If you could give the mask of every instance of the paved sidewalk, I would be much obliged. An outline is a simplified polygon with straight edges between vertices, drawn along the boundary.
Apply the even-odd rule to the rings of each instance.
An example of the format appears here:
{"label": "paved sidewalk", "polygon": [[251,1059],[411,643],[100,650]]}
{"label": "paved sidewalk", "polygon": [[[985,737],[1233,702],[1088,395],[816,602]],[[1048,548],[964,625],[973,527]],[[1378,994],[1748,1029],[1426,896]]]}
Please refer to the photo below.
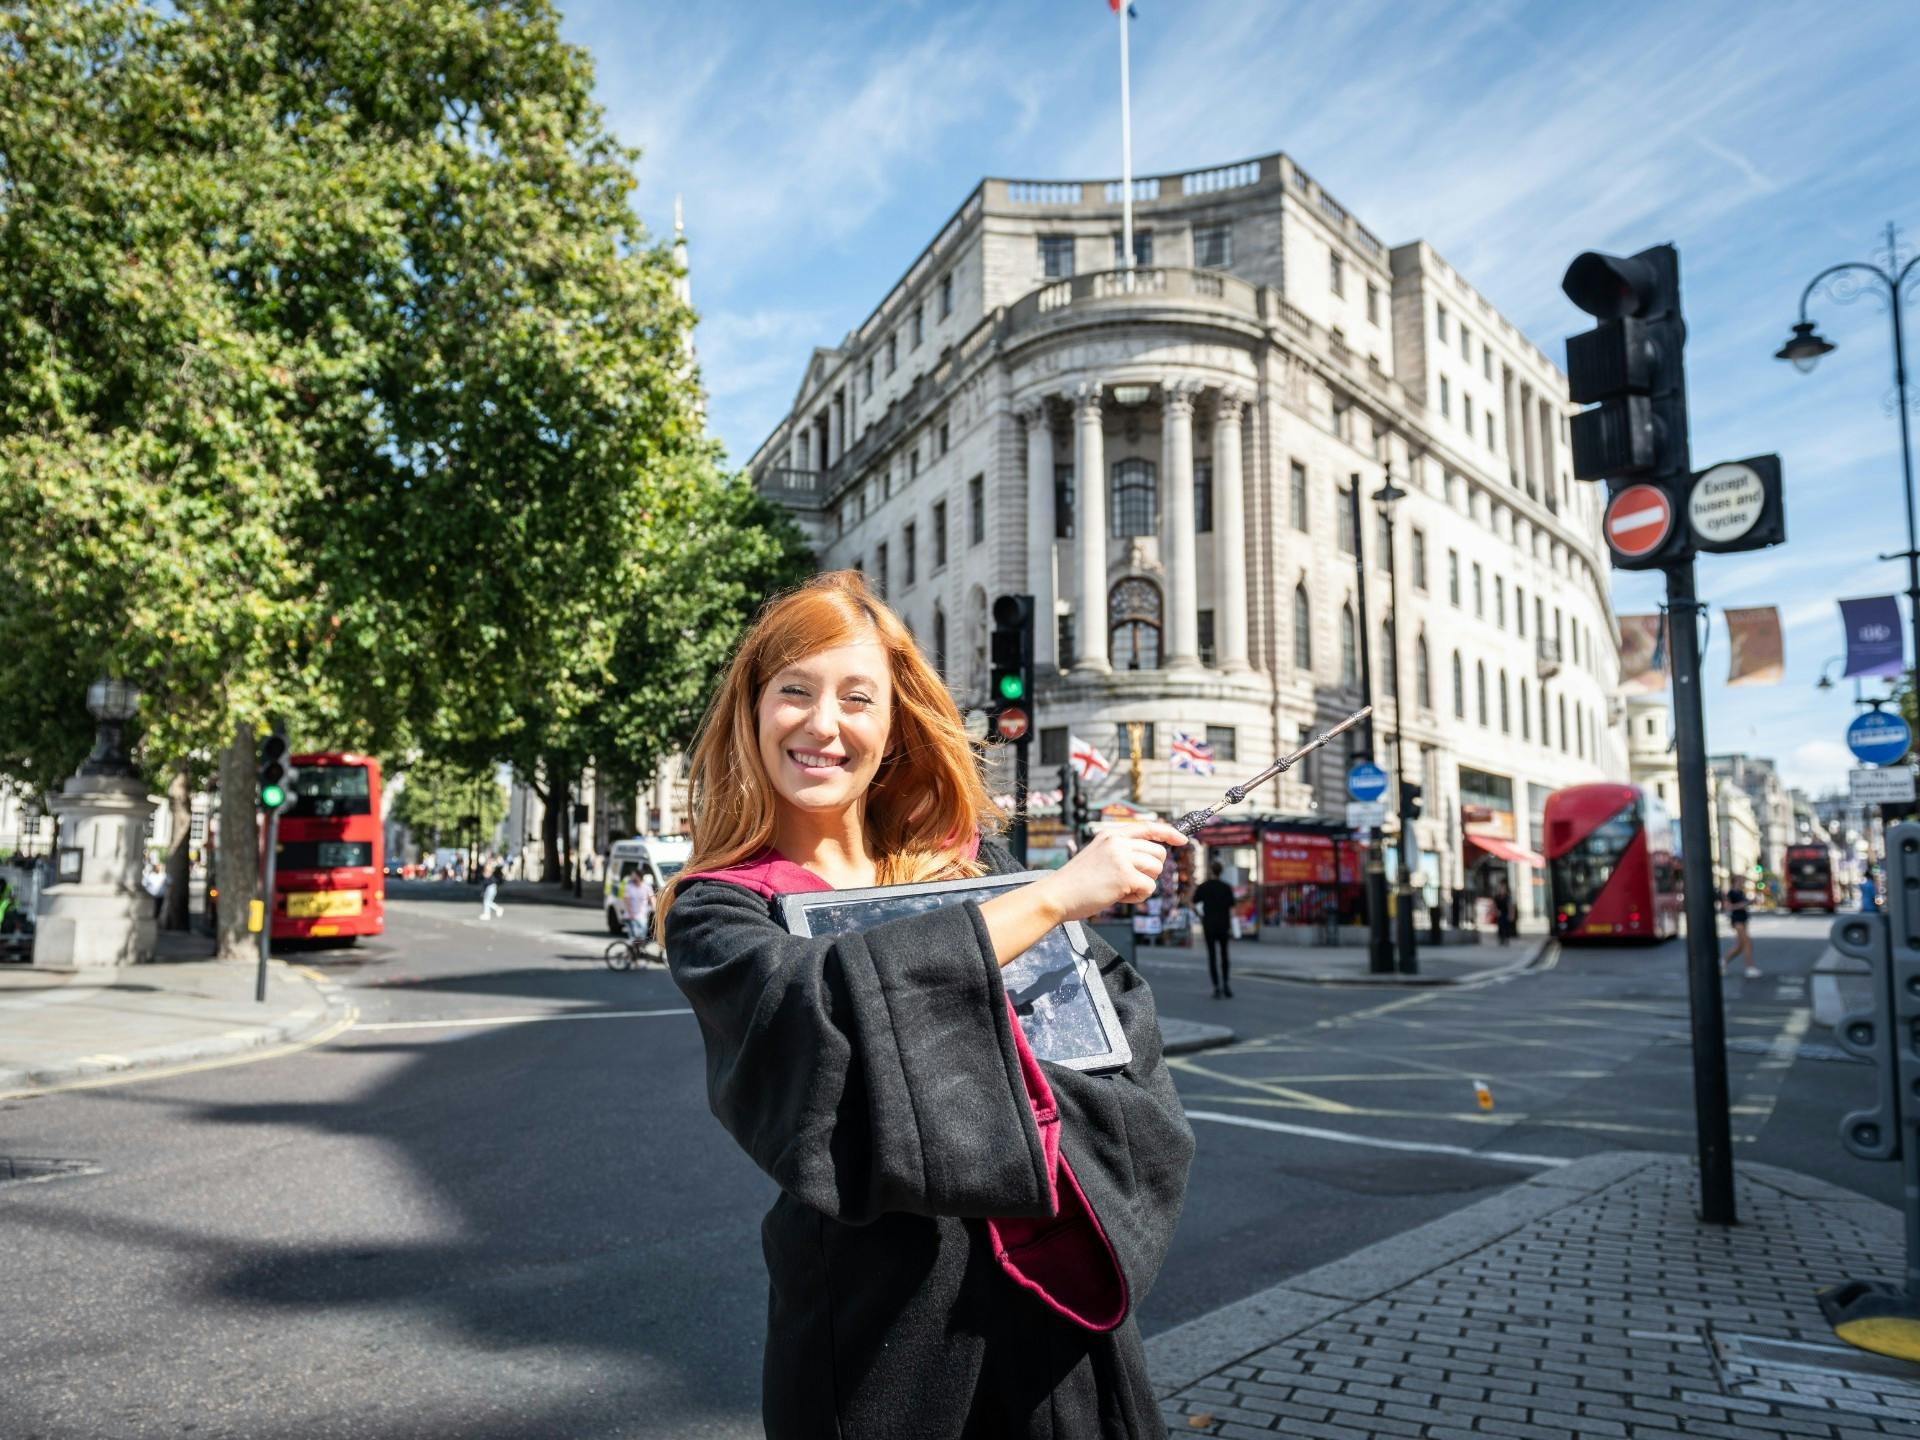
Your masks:
{"label": "paved sidewalk", "polygon": [[[1309,984],[1425,987],[1475,983],[1528,969],[1549,967],[1557,958],[1557,950],[1543,934],[1523,934],[1504,948],[1490,939],[1481,944],[1419,945],[1417,951],[1418,974],[1371,974],[1365,945],[1311,946],[1244,941],[1230,942],[1231,974]],[[1197,937],[1192,948],[1140,946],[1142,957],[1193,955],[1204,968],[1204,947]]]}
{"label": "paved sidewalk", "polygon": [[1172,1436],[1213,1435],[1263,1440],[1279,1435],[1348,1440],[1400,1435],[1425,1440],[1585,1440],[1589,1437],[1830,1437],[1920,1436],[1920,1367],[1864,1353],[1836,1340],[1815,1301],[1816,1290],[1852,1278],[1900,1279],[1905,1255],[1902,1216],[1893,1208],[1784,1169],[1749,1163],[1738,1168],[1738,1227],[1704,1226],[1695,1218],[1699,1186],[1693,1157],[1617,1151],[1570,1163],[1479,1203],[1152,1338],[1146,1348]]}
{"label": "paved sidewalk", "polygon": [[0,1098],[43,1090],[118,1072],[228,1057],[269,1046],[306,1040],[348,1020],[354,1012],[335,984],[303,968],[277,960],[270,962],[266,1002],[255,1002],[256,964],[195,959],[74,973],[10,966],[0,970]]}

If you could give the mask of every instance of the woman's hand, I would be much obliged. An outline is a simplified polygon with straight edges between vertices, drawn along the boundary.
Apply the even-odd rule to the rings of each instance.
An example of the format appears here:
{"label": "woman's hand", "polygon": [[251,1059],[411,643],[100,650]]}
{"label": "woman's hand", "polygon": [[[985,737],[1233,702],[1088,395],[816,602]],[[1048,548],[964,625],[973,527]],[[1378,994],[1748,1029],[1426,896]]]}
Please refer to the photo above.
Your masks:
{"label": "woman's hand", "polygon": [[1093,916],[1115,904],[1143,901],[1155,892],[1165,863],[1167,847],[1187,844],[1187,837],[1162,821],[1116,823],[1105,827],[1066,865],[1029,884],[981,903],[980,911],[994,942],[996,957],[1003,966],[1018,957],[1056,925]]}
{"label": "woman's hand", "polygon": [[1108,824],[1065,865],[1035,885],[1050,887],[1050,897],[1064,920],[1083,920],[1119,903],[1141,903],[1156,892],[1169,847],[1188,844],[1188,838],[1161,820]]}

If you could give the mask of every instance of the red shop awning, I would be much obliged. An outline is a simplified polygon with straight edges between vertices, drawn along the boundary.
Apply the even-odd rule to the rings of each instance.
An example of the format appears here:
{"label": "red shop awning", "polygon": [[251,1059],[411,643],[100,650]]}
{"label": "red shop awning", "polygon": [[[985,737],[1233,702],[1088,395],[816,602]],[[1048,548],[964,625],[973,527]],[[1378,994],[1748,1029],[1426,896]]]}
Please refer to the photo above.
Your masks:
{"label": "red shop awning", "polygon": [[1536,868],[1544,868],[1545,861],[1542,856],[1501,837],[1468,833],[1466,838],[1469,843],[1498,858]]}

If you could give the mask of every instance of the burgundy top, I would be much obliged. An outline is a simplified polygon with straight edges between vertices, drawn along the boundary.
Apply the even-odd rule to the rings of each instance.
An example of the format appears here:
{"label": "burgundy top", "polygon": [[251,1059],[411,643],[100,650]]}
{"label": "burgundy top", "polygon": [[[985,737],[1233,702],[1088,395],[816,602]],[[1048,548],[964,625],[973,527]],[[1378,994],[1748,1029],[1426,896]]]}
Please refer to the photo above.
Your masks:
{"label": "burgundy top", "polygon": [[[1114,1330],[1128,1313],[1126,1277],[1104,1231],[1060,1147],[1060,1117],[1052,1090],[1008,999],[1008,1018],[1029,1106],[1039,1133],[1049,1179],[1050,1216],[986,1220],[987,1232],[999,1265],[1012,1280],[1072,1323],[1095,1332]],[[700,872],[683,878],[722,880],[770,899],[783,894],[823,892],[836,887],[769,847],[725,870]],[[979,840],[975,836],[968,858],[977,855]]]}

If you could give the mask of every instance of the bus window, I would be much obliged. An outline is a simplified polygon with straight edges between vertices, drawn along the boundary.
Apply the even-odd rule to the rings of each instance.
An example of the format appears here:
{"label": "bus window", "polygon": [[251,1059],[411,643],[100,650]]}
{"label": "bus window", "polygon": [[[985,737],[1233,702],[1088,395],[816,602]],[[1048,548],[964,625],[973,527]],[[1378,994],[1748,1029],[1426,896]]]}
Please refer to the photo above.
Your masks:
{"label": "bus window", "polygon": [[323,818],[365,815],[370,813],[370,789],[368,769],[359,765],[302,766],[293,781],[293,798],[282,817],[305,818]]}
{"label": "bus window", "polygon": [[342,868],[369,867],[373,864],[373,848],[370,842],[340,841],[283,841],[276,848],[276,863],[279,870],[300,871]]}
{"label": "bus window", "polygon": [[1562,854],[1549,859],[1551,892],[1570,922],[1575,922],[1588,910],[1612,876],[1621,859],[1639,832],[1640,822],[1631,802]]}

